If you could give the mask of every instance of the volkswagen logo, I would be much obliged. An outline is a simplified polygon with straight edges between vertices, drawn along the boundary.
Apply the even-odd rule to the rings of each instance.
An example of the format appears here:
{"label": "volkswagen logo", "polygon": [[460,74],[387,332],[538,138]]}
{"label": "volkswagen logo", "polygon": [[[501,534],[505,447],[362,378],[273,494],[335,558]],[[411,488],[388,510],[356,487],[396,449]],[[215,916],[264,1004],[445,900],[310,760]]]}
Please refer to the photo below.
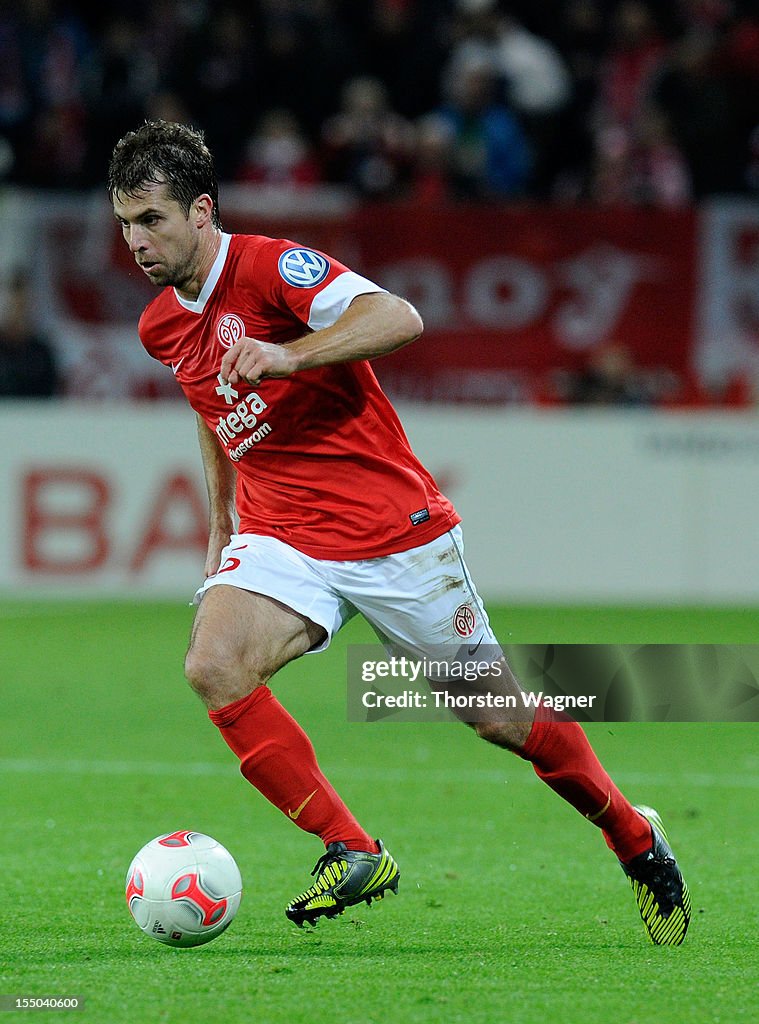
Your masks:
{"label": "volkswagen logo", "polygon": [[322,282],[329,272],[330,264],[324,257],[310,249],[300,248],[291,248],[281,254],[278,264],[280,274],[287,283],[299,288],[311,288]]}

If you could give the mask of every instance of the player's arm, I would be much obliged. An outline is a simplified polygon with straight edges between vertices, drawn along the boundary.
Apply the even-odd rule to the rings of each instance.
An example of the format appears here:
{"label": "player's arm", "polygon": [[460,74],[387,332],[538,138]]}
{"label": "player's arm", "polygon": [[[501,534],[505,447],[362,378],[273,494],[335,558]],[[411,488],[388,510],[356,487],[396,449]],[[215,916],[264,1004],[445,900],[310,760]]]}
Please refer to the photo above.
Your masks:
{"label": "player's arm", "polygon": [[253,383],[264,377],[286,377],[298,371],[331,364],[372,358],[392,352],[419,337],[423,329],[422,319],[412,305],[403,299],[385,292],[374,292],[356,296],[347,308],[331,325],[284,344],[276,345],[245,338],[234,344],[226,353],[221,364],[221,376],[233,385],[241,379]]}
{"label": "player's arm", "polygon": [[209,541],[205,566],[205,573],[207,577],[215,574],[219,567],[221,553],[235,531],[235,497],[236,471],[225,454],[217,438],[201,417],[197,416],[198,437],[209,500]]}

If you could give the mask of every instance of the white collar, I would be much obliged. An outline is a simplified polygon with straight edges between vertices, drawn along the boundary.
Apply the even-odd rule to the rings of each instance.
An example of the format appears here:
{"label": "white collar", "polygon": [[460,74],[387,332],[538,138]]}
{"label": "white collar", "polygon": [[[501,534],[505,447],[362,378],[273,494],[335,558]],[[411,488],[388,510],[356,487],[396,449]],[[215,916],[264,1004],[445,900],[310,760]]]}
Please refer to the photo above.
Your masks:
{"label": "white collar", "polygon": [[222,232],[220,248],[208,275],[196,300],[190,300],[183,298],[174,287],[174,294],[178,302],[184,309],[197,314],[202,313],[206,304],[212,293],[222,273],[226,260],[232,236]]}

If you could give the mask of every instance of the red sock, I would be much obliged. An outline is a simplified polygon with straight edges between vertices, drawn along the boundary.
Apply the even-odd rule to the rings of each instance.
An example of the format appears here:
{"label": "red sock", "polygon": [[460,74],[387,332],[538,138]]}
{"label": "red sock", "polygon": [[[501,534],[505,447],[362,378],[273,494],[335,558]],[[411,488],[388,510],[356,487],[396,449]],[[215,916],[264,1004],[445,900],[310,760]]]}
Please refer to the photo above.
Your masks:
{"label": "red sock", "polygon": [[649,849],[652,842],[650,825],[632,806],[614,784],[596,757],[581,727],[567,716],[539,704],[530,734],[519,755],[532,762],[536,774],[552,789],[602,830],[606,842],[621,861],[626,862]]}
{"label": "red sock", "polygon": [[218,727],[225,741],[240,760],[242,775],[301,829],[319,836],[326,844],[341,840],[348,849],[379,852],[375,842],[361,827],[320,770],[310,741],[303,730],[276,699],[267,686],[258,686],[251,694],[216,711],[209,711],[209,717]]}

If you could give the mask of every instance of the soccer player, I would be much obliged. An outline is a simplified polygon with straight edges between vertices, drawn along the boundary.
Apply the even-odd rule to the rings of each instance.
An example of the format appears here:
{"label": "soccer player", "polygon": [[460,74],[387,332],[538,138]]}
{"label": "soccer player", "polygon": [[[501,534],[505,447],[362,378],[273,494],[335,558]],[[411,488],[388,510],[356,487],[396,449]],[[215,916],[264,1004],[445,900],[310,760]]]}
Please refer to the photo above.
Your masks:
{"label": "soccer player", "polygon": [[[474,661],[481,647],[501,652],[464,561],[459,516],[411,450],[397,416],[367,362],[418,338],[423,324],[413,307],[325,254],[286,240],[222,232],[213,159],[200,132],[185,125],[156,121],[127,134],[114,147],[107,184],[116,217],[138,266],[161,291],[141,315],[138,332],[146,351],[172,369],[196,415],[210,505],[210,544],[184,671],[240,764],[243,776],[300,828],[321,838],[327,850],[314,867],[315,882],[286,906],[286,916],[300,926],[398,889],[399,870],[390,852],[359,823],[321,771],[306,733],[273,695],[267,684],[280,668],[300,655],[323,650],[348,619],[360,611],[387,645],[417,657],[438,655],[441,648]],[[633,807],[609,778],[577,723],[543,705],[534,710],[491,709],[472,725],[479,736],[530,761],[539,777],[600,829],[630,880],[647,932],[655,944],[681,944],[690,919],[690,898],[658,815],[648,807]],[[502,693],[517,695],[520,686],[503,662]],[[492,677],[471,688],[494,689]]]}

